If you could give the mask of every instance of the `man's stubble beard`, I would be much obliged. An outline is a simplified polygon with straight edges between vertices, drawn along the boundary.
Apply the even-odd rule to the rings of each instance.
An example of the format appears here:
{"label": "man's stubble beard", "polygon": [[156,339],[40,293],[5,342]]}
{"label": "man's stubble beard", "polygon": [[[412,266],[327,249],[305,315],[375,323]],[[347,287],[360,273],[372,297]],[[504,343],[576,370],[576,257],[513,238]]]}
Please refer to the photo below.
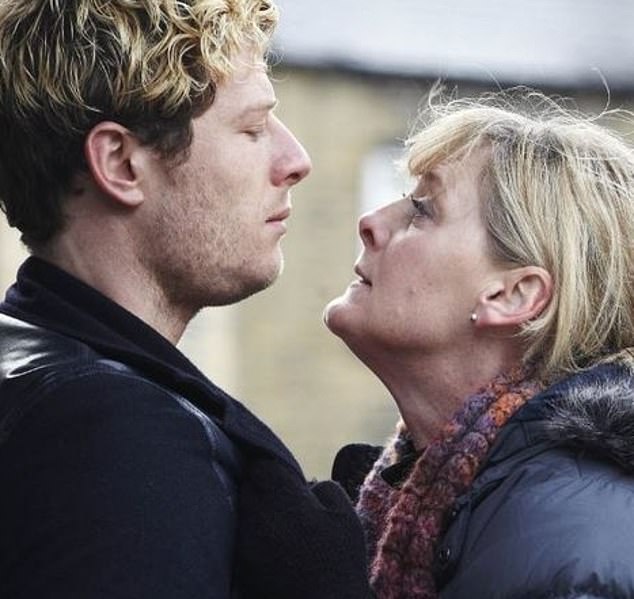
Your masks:
{"label": "man's stubble beard", "polygon": [[[185,214],[182,208],[173,208],[159,212],[142,243],[139,252],[143,265],[153,281],[158,294],[162,296],[165,309],[194,316],[201,309],[210,306],[223,306],[238,302],[272,285],[283,271],[283,256],[280,255],[276,268],[259,262],[259,253],[256,248],[244,245],[245,239],[239,234],[243,228],[236,214],[221,228],[211,223],[204,207]],[[199,210],[203,218],[195,217]]]}

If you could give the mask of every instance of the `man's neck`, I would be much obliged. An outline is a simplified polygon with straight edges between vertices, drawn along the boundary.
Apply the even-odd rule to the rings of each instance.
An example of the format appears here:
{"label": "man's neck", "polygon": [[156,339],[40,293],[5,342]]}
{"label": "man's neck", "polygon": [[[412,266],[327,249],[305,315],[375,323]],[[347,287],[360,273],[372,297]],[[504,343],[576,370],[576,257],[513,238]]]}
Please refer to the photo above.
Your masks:
{"label": "man's neck", "polygon": [[193,314],[169,305],[165,297],[154,280],[134,259],[132,250],[126,251],[125,242],[115,248],[94,244],[94,250],[87,250],[87,244],[77,242],[74,238],[66,237],[62,235],[49,247],[34,252],[34,255],[58,267],[95,289],[145,322],[173,344],[177,344]]}

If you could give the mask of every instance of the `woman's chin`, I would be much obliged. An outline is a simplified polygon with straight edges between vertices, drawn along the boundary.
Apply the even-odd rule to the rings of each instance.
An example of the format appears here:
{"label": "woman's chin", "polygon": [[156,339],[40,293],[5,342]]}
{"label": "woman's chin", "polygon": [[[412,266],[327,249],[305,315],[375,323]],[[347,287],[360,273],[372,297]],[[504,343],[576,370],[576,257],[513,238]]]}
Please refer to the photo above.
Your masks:
{"label": "woman's chin", "polygon": [[326,326],[333,334],[340,337],[344,337],[351,324],[352,316],[351,312],[353,308],[348,302],[345,294],[335,299],[328,303],[324,310],[323,319]]}

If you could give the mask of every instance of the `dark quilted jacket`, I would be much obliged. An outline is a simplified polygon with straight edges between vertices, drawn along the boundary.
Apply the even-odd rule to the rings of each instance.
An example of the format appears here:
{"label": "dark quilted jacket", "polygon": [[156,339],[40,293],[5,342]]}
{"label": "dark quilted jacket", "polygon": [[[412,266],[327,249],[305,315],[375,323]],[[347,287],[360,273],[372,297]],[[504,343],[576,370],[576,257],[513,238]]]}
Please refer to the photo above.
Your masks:
{"label": "dark quilted jacket", "polygon": [[[580,599],[591,598],[622,599],[634,597],[634,378],[631,371],[623,365],[612,364],[599,366],[560,382],[534,398],[503,428],[483,467],[468,493],[456,502],[448,527],[436,549],[436,576],[441,599]],[[376,448],[353,446],[342,450],[335,463],[334,474],[353,494],[361,479],[359,466],[367,468],[377,454]],[[385,474],[387,480],[393,479],[394,471]]]}

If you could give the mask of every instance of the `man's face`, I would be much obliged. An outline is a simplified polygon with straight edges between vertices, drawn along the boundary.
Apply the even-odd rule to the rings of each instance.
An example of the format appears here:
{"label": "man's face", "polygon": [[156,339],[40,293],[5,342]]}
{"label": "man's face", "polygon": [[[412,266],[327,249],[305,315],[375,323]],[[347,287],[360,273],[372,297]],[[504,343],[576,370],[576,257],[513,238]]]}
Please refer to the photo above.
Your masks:
{"label": "man's face", "polygon": [[285,232],[291,205],[289,190],[309,173],[311,166],[308,155],[292,134],[273,113],[276,102],[275,93],[262,63],[255,64],[245,53],[233,78],[218,88],[214,102],[206,112],[193,121],[193,140],[186,162],[176,167],[164,168],[153,179],[151,196],[154,203],[150,209],[150,226],[146,227],[141,254],[150,273],[154,275],[170,307],[193,312],[204,306],[230,304],[269,286],[281,272],[283,261],[280,242]]}

